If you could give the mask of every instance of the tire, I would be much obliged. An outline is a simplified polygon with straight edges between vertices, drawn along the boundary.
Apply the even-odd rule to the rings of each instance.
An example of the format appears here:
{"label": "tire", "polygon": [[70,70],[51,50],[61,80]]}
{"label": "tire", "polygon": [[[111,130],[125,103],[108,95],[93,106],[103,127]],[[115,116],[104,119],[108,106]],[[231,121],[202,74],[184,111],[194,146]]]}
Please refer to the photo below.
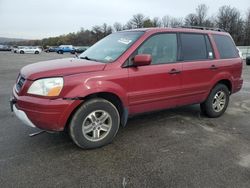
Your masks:
{"label": "tire", "polygon": [[110,102],[101,98],[94,98],[96,99],[91,99],[82,104],[79,109],[75,112],[69,125],[69,133],[71,137],[75,144],[84,149],[91,149],[101,147],[110,143],[118,132],[120,121],[120,117],[118,111],[114,105]]}
{"label": "tire", "polygon": [[62,52],[60,49],[59,54],[63,54],[63,50]]}
{"label": "tire", "polygon": [[39,51],[35,51],[35,54],[39,54]]}
{"label": "tire", "polygon": [[226,85],[222,84],[217,84],[212,90],[209,95],[205,102],[200,104],[201,110],[205,115],[206,115],[211,118],[215,118],[220,116],[226,111],[229,101],[229,96],[230,96],[228,87]]}
{"label": "tire", "polygon": [[24,54],[24,51],[20,51],[20,54]]}

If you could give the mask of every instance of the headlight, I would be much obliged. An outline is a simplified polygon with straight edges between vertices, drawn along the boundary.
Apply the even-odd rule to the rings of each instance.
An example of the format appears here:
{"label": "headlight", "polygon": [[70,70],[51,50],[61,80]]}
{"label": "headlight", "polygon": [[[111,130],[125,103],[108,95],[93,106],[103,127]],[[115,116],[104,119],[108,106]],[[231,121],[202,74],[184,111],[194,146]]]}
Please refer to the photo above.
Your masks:
{"label": "headlight", "polygon": [[60,93],[63,87],[63,78],[59,77],[55,77],[57,78],[49,78],[41,79],[34,81],[30,87],[29,86],[28,93],[31,94],[39,95],[44,96],[58,96]]}

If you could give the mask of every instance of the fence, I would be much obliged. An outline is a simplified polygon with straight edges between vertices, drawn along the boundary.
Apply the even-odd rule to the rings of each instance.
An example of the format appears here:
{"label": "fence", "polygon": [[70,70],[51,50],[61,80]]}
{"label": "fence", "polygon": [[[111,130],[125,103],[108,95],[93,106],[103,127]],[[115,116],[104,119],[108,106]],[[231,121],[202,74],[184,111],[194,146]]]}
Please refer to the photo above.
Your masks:
{"label": "fence", "polygon": [[246,59],[247,56],[250,56],[250,46],[237,46],[242,53],[243,59]]}

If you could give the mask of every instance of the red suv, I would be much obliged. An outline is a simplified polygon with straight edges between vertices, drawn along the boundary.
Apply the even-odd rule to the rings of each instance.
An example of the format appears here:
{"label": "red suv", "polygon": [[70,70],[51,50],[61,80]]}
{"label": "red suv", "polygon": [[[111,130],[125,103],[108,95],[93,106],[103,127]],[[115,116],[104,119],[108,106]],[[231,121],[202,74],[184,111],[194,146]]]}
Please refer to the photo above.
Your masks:
{"label": "red suv", "polygon": [[228,105],[230,95],[240,90],[242,86],[242,62],[235,45],[230,35],[224,32],[206,29],[168,28],[141,29],[118,32],[110,35],[96,43],[77,58],[60,59],[32,64],[22,68],[13,89],[13,97],[11,101],[12,108],[18,118],[28,125],[50,131],[62,131],[67,129],[74,142],[81,148],[96,148],[110,143],[117,133],[120,125],[124,126],[129,116],[145,112],[177,107],[190,104],[200,104],[202,111],[209,117],[218,117],[224,113]]}

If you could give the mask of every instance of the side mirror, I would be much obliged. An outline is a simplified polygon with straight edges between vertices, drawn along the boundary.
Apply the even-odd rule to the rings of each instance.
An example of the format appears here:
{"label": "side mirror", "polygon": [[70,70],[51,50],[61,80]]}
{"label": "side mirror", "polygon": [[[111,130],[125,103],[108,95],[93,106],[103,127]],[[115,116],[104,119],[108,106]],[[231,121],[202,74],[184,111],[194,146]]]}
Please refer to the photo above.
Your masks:
{"label": "side mirror", "polygon": [[152,56],[149,54],[141,54],[137,55],[134,57],[133,64],[135,66],[141,66],[150,65],[152,60]]}

